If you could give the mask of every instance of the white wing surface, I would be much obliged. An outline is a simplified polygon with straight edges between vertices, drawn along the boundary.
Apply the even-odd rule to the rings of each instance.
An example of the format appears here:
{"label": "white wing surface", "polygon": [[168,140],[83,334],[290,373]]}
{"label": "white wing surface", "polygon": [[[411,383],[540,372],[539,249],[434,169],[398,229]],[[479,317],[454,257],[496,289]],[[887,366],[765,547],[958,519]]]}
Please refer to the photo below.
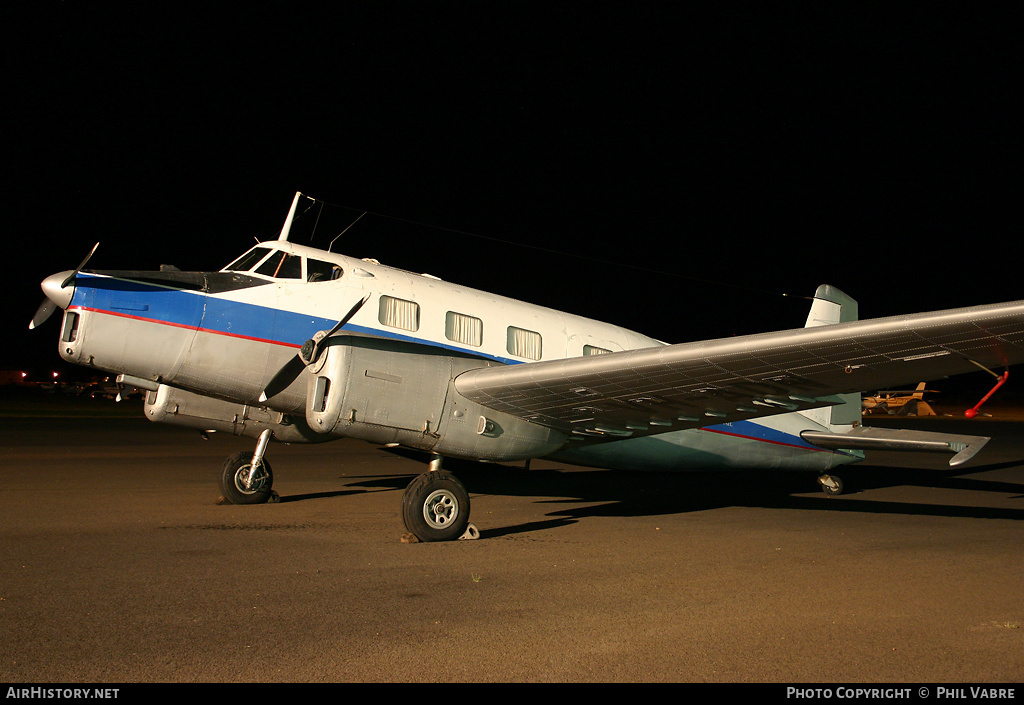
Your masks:
{"label": "white wing surface", "polygon": [[1024,301],[998,304],[813,327],[562,360],[470,370],[456,378],[456,387],[461,394],[487,407],[567,432],[615,439],[703,426],[841,403],[837,395],[937,379],[984,368],[997,369],[1024,362]]}

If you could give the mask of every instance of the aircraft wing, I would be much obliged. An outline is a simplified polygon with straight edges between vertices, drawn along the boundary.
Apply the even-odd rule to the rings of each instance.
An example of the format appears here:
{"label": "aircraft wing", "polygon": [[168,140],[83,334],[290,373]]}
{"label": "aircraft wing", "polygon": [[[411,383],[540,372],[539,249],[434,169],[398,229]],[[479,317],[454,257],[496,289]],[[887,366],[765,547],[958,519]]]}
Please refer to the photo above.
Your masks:
{"label": "aircraft wing", "polygon": [[484,406],[569,433],[614,439],[710,425],[841,403],[840,394],[918,382],[984,369],[998,369],[1024,361],[1024,301],[852,322],[560,360],[468,370],[454,380],[459,393]]}

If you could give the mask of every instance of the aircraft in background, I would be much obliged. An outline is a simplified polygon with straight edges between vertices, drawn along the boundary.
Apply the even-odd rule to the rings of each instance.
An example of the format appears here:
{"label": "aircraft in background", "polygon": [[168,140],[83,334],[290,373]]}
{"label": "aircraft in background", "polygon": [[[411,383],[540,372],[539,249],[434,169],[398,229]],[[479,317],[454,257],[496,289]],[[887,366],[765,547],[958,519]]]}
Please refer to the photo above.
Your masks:
{"label": "aircraft in background", "polygon": [[862,400],[863,415],[879,412],[891,415],[926,416],[933,416],[937,413],[923,398],[925,393],[936,393],[935,390],[927,390],[925,382],[920,382],[915,390],[896,390],[880,391],[874,395],[864,396]]}
{"label": "aircraft in background", "polygon": [[258,244],[218,272],[85,270],[89,256],[77,268],[47,277],[41,285],[47,297],[30,326],[39,326],[57,307],[64,310],[58,346],[62,359],[116,375],[119,384],[147,391],[144,412],[150,420],[199,429],[225,431],[258,439],[253,450],[227,458],[219,479],[224,498],[231,503],[259,503],[272,497],[273,472],[266,456],[269,442],[317,442],[346,437],[431,453],[430,466],[405,491],[401,509],[406,528],[424,542],[474,536],[468,492],[441,464],[446,457],[505,463],[543,457],[590,467],[672,471],[764,468],[815,472],[826,494],[843,488],[833,469],[862,459],[867,449],[947,452],[954,467],[972,458],[988,437],[865,427],[861,424],[861,391],[1024,362],[1024,301],[859,321],[856,301],[830,285],[818,288],[804,328],[671,345],[611,324],[464,287],[429,276],[290,242],[288,236],[302,194],[297,193],[278,239]]}

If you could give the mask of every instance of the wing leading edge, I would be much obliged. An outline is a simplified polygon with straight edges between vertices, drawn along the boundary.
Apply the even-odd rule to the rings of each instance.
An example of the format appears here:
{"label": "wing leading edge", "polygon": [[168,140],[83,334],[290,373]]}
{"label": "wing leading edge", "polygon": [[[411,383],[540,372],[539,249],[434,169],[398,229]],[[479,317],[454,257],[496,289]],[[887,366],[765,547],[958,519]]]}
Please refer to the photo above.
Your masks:
{"label": "wing leading edge", "polygon": [[993,369],[1024,362],[1024,300],[1005,303],[842,323],[547,362],[477,369],[461,374],[455,381],[458,392],[482,405],[568,433],[615,439],[705,426],[842,403],[838,395],[976,371],[979,365]]}

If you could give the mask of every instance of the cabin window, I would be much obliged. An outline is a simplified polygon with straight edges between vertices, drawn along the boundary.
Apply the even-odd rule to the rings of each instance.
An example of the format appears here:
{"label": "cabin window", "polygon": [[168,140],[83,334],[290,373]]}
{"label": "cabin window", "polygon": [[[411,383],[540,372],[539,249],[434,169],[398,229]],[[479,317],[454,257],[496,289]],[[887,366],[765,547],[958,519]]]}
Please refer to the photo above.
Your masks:
{"label": "cabin window", "polygon": [[307,281],[312,282],[332,281],[341,278],[343,271],[340,265],[313,259],[307,259]]}
{"label": "cabin window", "polygon": [[610,350],[590,345],[583,345],[583,352],[584,356],[607,354],[611,352]]}
{"label": "cabin window", "polygon": [[256,269],[257,273],[276,278],[283,278],[296,279],[301,278],[302,274],[301,267],[301,257],[296,255],[291,255],[282,251],[275,253]]}
{"label": "cabin window", "polygon": [[509,326],[507,330],[507,349],[509,353],[515,356],[535,360],[540,360],[542,353],[542,342],[541,335],[536,332]]}
{"label": "cabin window", "polygon": [[482,320],[471,316],[450,311],[446,313],[445,335],[448,340],[478,347],[482,345]]}
{"label": "cabin window", "polygon": [[386,326],[411,331],[417,331],[419,326],[419,305],[414,302],[383,295],[380,297],[379,312],[379,321]]}

